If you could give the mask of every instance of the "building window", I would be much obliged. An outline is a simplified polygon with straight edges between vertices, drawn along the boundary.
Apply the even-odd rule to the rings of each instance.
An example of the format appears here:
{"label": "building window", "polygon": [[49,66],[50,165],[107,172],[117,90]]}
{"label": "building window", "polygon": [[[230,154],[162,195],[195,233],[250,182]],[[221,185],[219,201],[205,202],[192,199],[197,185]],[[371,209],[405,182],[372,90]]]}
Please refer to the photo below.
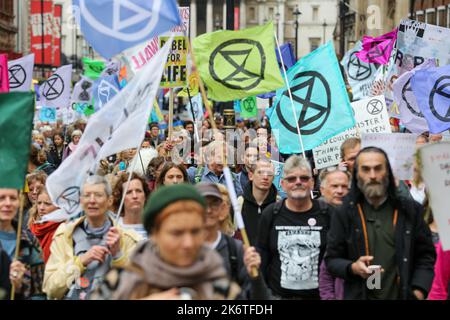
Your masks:
{"label": "building window", "polygon": [[417,11],[416,14],[416,20],[420,22],[425,22],[425,16],[423,11]]}
{"label": "building window", "polygon": [[312,6],[312,20],[314,21],[318,21],[319,11],[319,7],[317,6]]}
{"label": "building window", "polygon": [[256,20],[256,8],[254,7],[249,7],[248,14],[248,20],[251,22],[255,22]]}
{"label": "building window", "polygon": [[315,50],[319,47],[321,42],[321,38],[309,38],[310,46],[310,50],[311,52]]}
{"label": "building window", "polygon": [[427,9],[426,11],[425,18],[425,22],[428,24],[436,25],[436,10],[434,9]]}
{"label": "building window", "polygon": [[268,10],[268,15],[269,19],[274,19],[275,15],[274,11],[274,7],[269,7]]}
{"label": "building window", "polygon": [[437,25],[442,27],[446,27],[447,25],[447,15],[445,6],[442,6],[438,8],[437,15]]}

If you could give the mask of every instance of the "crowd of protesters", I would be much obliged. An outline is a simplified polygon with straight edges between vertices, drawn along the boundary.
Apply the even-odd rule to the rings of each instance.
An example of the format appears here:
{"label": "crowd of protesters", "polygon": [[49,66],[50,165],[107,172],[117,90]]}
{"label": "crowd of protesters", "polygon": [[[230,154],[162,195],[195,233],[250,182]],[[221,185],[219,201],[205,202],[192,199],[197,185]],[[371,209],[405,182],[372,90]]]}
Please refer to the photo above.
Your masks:
{"label": "crowd of protesters", "polygon": [[[41,223],[42,217],[58,209],[45,188],[46,180],[77,148],[87,123],[81,120],[70,126],[44,124],[33,131],[27,179],[28,190],[19,220],[19,190],[0,188],[0,299],[9,299],[11,288],[15,289],[15,299],[179,299],[188,297],[198,299],[449,299],[450,253],[443,251],[419,169],[413,181],[399,181],[394,175],[386,153],[375,147],[361,149],[361,140],[351,137],[341,146],[341,164],[318,171],[309,152],[305,156],[280,154],[268,122],[263,118],[261,122],[238,119],[231,135],[224,129],[222,117],[215,116],[216,130],[207,119],[197,127],[191,120],[170,133],[151,122],[140,149],[125,150],[102,161],[96,173],[85,180],[80,191],[81,212],[71,221]],[[243,233],[237,228],[232,203],[224,174],[225,165],[231,168],[232,181],[250,245],[243,245]],[[284,162],[281,183],[283,197],[274,184],[276,173],[272,160]],[[368,283],[374,272],[370,266],[381,266],[381,287],[371,288]],[[422,134],[417,137],[417,145],[438,142],[443,136]],[[15,252],[19,222],[22,228],[18,260]]]}

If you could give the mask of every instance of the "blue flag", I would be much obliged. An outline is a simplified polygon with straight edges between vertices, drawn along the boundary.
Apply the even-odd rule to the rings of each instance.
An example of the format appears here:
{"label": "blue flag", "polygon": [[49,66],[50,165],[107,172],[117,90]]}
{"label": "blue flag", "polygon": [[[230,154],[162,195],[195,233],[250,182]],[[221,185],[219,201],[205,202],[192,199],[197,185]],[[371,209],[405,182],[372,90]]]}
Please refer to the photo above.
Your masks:
{"label": "blue flag", "polygon": [[106,75],[99,78],[95,80],[92,91],[93,93],[94,108],[96,112],[101,109],[105,105],[120,91],[120,87],[117,75],[113,74],[111,75]]}
{"label": "blue flag", "polygon": [[[296,62],[296,61],[291,43],[287,43],[280,46],[281,56],[282,56],[285,68],[286,71],[293,66]],[[265,99],[267,99],[271,98],[275,96],[275,92],[268,92],[270,93],[266,93],[258,95],[257,96],[257,97]],[[277,59],[282,75],[284,74],[282,69],[283,65],[279,55],[278,48],[275,49]]]}
{"label": "blue flag", "polygon": [[355,122],[345,85],[334,50],[333,46],[330,42],[314,51],[300,60],[288,70],[287,74],[297,116],[297,120],[293,112],[287,87],[277,90],[274,106],[270,119],[272,130],[279,130],[277,142],[281,153],[290,154],[302,152],[297,131],[297,122],[298,122],[305,151],[320,145],[325,140],[354,126]]}
{"label": "blue flag", "polygon": [[[296,61],[291,43],[287,43],[280,46],[281,55],[284,63],[284,64],[286,71],[296,63]],[[276,49],[276,54],[277,58],[280,68],[282,67],[282,62],[279,55],[278,49]]]}
{"label": "blue flag", "polygon": [[419,70],[411,77],[411,88],[413,92],[420,110],[424,116],[428,124],[431,133],[440,133],[449,129],[450,129],[450,65],[446,66]]}
{"label": "blue flag", "polygon": [[181,24],[181,20],[175,0],[73,0],[73,4],[78,13],[81,30],[85,38],[98,53],[105,58],[109,59],[126,49],[133,47],[154,37],[167,31],[173,27]]}

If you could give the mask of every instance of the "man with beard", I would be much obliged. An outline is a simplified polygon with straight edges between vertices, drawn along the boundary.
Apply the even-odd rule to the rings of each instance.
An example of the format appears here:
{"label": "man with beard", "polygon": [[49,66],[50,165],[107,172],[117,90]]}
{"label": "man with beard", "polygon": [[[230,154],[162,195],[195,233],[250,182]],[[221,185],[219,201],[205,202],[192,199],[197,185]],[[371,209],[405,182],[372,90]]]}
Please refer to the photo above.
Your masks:
{"label": "man with beard", "polygon": [[[430,231],[423,220],[423,207],[418,203],[399,194],[397,190],[389,161],[385,152],[377,147],[369,147],[361,150],[356,158],[352,187],[342,206],[333,209],[325,259],[328,270],[334,276],[344,278],[344,299],[425,299],[431,287],[434,274],[433,270],[435,258],[435,254]],[[371,273],[370,265],[381,266],[381,272]]]}
{"label": "man with beard", "polygon": [[297,155],[293,155],[286,161],[281,184],[283,189],[287,194],[287,198],[283,200],[270,205],[264,210],[260,219],[257,240],[257,247],[262,256],[261,270],[275,299],[319,299],[319,268],[326,247],[326,234],[329,224],[329,218],[327,204],[311,199],[311,192],[314,186],[311,167],[306,159]]}

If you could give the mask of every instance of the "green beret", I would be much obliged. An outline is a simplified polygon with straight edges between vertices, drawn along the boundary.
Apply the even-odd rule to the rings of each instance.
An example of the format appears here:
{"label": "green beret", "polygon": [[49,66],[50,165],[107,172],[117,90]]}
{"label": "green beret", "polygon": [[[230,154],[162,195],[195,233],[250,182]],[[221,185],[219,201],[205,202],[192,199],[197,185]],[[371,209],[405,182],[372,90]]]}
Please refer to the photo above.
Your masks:
{"label": "green beret", "polygon": [[197,191],[195,187],[189,184],[183,183],[185,184],[180,184],[165,186],[159,188],[151,194],[145,206],[143,216],[143,224],[145,229],[150,232],[152,228],[156,217],[164,208],[173,203],[177,201],[184,200],[191,200],[196,202],[206,209],[206,202],[203,196]]}

